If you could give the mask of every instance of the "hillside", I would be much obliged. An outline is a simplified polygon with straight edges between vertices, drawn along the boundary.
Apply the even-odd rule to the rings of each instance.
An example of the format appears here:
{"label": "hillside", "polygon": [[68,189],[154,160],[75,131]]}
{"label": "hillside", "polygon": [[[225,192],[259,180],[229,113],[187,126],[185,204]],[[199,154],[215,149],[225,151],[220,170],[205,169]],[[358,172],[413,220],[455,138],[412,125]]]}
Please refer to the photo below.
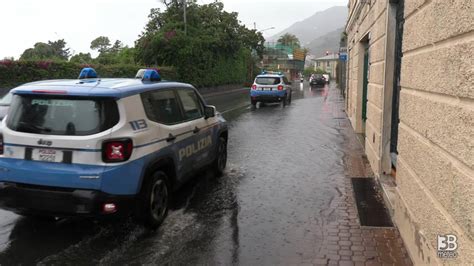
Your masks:
{"label": "hillside", "polygon": [[343,6],[337,6],[329,8],[323,11],[317,12],[313,15],[301,21],[295,23],[286,29],[273,36],[267,39],[270,41],[275,41],[282,35],[286,33],[290,33],[296,35],[300,41],[303,46],[307,46],[316,39],[327,34],[335,31],[341,28],[345,25],[348,13],[347,7]]}
{"label": "hillside", "polygon": [[326,51],[338,52],[340,38],[341,34],[344,30],[344,28],[338,28],[340,29],[335,30],[315,39],[305,46],[307,48],[310,50],[310,54],[315,55],[313,56],[319,57],[324,56]]}

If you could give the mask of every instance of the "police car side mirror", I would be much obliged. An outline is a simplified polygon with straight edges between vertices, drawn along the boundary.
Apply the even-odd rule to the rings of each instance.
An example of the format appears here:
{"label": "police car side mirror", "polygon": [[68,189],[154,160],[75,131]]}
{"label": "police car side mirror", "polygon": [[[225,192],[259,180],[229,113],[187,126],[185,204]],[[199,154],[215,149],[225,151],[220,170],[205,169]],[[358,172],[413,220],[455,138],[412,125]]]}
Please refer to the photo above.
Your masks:
{"label": "police car side mirror", "polygon": [[215,106],[207,105],[204,107],[205,119],[207,119],[211,117],[215,117],[216,110]]}

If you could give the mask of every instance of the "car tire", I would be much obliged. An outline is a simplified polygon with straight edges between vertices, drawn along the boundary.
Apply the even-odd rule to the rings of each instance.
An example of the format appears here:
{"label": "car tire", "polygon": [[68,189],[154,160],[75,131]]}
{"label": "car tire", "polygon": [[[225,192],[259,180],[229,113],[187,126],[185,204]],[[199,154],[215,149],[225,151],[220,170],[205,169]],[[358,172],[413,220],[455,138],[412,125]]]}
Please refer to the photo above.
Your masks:
{"label": "car tire", "polygon": [[224,172],[227,162],[227,141],[224,137],[220,136],[218,140],[216,153],[216,157],[213,163],[213,170],[217,177],[218,176],[222,176]]}
{"label": "car tire", "polygon": [[156,171],[144,181],[141,191],[137,208],[136,218],[148,228],[154,229],[158,228],[167,216],[170,199],[170,192],[168,178],[166,174],[162,171]]}
{"label": "car tire", "polygon": [[251,105],[252,107],[256,107],[257,101],[253,100],[251,100]]}
{"label": "car tire", "polygon": [[282,101],[282,106],[285,107],[286,107],[287,103],[287,97],[289,96],[285,95],[281,101]]}

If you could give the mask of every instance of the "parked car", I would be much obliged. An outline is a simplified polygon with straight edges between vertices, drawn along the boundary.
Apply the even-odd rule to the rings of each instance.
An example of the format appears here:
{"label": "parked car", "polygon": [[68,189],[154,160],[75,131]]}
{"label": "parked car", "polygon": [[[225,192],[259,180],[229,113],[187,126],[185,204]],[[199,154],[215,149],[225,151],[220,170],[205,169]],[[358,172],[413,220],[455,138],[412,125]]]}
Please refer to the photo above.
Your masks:
{"label": "parked car", "polygon": [[324,86],[326,84],[326,80],[322,74],[314,74],[310,82],[310,85],[313,86]]}
{"label": "parked car", "polygon": [[12,96],[11,92],[9,92],[4,95],[4,96],[0,98],[0,120],[4,120],[3,119],[6,115],[10,107]]}
{"label": "parked car", "polygon": [[291,83],[288,80],[282,73],[277,73],[263,72],[262,74],[258,75],[255,79],[250,91],[251,105],[255,107],[258,102],[268,103],[273,102],[281,102],[285,106],[291,103],[292,93]]}
{"label": "parked car", "polygon": [[210,166],[219,174],[225,170],[227,156],[227,124],[213,106],[206,105],[202,97],[192,85],[176,82],[163,82],[155,70],[144,70],[141,79],[97,79],[92,68],[82,70],[79,80],[66,80],[44,81],[27,84],[14,89],[11,108],[8,116],[2,123],[3,134],[0,161],[0,207],[28,216],[56,217],[61,216],[84,216],[91,217],[127,215],[133,214],[148,227],[156,228],[167,216],[170,194],[202,168]]}

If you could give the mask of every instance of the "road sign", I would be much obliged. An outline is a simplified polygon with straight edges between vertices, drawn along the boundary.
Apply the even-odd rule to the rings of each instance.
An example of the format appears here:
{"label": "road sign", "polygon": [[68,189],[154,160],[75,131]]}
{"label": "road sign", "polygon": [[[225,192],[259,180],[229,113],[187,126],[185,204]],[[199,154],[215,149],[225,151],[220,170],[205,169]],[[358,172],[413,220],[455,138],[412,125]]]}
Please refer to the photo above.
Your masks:
{"label": "road sign", "polygon": [[339,56],[339,60],[343,61],[347,61],[347,53],[340,53]]}

